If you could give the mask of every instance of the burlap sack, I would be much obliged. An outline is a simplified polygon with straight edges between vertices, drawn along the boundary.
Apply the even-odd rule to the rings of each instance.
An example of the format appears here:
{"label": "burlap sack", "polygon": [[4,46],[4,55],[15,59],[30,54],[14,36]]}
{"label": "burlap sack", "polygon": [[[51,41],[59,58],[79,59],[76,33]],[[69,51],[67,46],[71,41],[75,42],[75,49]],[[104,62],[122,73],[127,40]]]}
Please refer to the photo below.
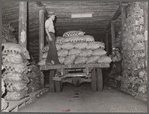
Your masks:
{"label": "burlap sack", "polygon": [[42,49],[42,53],[46,53],[49,49],[49,45],[47,45]]}
{"label": "burlap sack", "polygon": [[30,72],[26,75],[31,79],[32,79],[36,77],[36,73],[34,72]]}
{"label": "burlap sack", "polygon": [[14,82],[9,81],[7,82],[6,83],[6,88],[8,92],[14,92],[14,91],[18,92],[23,90],[27,90],[27,83],[22,82],[24,81],[20,81],[16,82],[18,81]]}
{"label": "burlap sack", "polygon": [[136,43],[133,49],[134,50],[140,51],[141,50],[145,50],[145,43],[144,42],[140,43],[141,42],[137,43]]}
{"label": "burlap sack", "polygon": [[60,47],[63,49],[70,50],[74,48],[74,44],[70,42],[69,43],[65,43]]}
{"label": "burlap sack", "polygon": [[101,56],[106,54],[106,51],[102,49],[95,49],[97,50],[93,50],[92,56],[93,55]]}
{"label": "burlap sack", "polygon": [[5,84],[3,78],[1,80],[1,90],[2,96],[5,92]]}
{"label": "burlap sack", "polygon": [[38,64],[39,65],[45,65],[46,63],[46,59],[42,59]]}
{"label": "burlap sack", "polygon": [[7,56],[3,56],[2,58],[2,62],[5,63],[12,63],[16,64],[23,63],[23,60],[21,55],[16,53],[8,53]]}
{"label": "burlap sack", "polygon": [[73,64],[74,61],[76,56],[74,55],[70,55],[66,57],[64,61],[65,66],[66,65]]}
{"label": "burlap sack", "polygon": [[68,37],[64,39],[65,44],[67,42],[75,43],[79,42],[84,41],[82,37],[81,39],[81,36],[70,36],[72,37]]}
{"label": "burlap sack", "polygon": [[80,51],[82,52],[78,55],[81,56],[91,56],[93,51],[89,49],[85,49]]}
{"label": "burlap sack", "polygon": [[140,85],[140,87],[138,89],[138,93],[142,93],[143,94],[147,93],[147,86],[144,84]]}
{"label": "burlap sack", "polygon": [[56,39],[56,43],[62,44],[63,42],[64,44],[64,38],[62,37],[57,37]]}
{"label": "burlap sack", "polygon": [[64,63],[65,57],[58,57],[59,62],[62,64]]}
{"label": "burlap sack", "polygon": [[28,83],[28,88],[27,93],[30,93],[38,90],[39,89],[38,86],[37,87],[35,83],[30,83],[29,85]]}
{"label": "burlap sack", "polygon": [[103,56],[99,58],[98,63],[108,63],[112,62],[111,58],[107,56]]}
{"label": "burlap sack", "polygon": [[88,59],[87,57],[77,57],[75,61],[75,64],[85,64]]}
{"label": "burlap sack", "polygon": [[60,51],[59,49],[57,53],[59,57],[66,57],[68,54],[68,50],[62,49]]}
{"label": "burlap sack", "polygon": [[77,31],[73,30],[75,31],[69,31],[64,33],[63,36],[64,37],[68,37],[75,36],[84,35],[86,33],[81,31]]}
{"label": "burlap sack", "polygon": [[57,43],[56,44],[56,49],[59,50],[62,48],[62,45]]}
{"label": "burlap sack", "polygon": [[8,64],[3,64],[2,67],[2,69],[5,69],[6,71],[13,72],[21,73],[29,71],[28,70],[28,69],[26,65],[26,64],[21,63],[23,64],[18,64],[6,63]]}
{"label": "burlap sack", "polygon": [[94,50],[100,48],[104,49],[105,48],[104,43],[100,42],[89,42],[88,45],[89,46],[85,48],[88,49],[93,49]]}
{"label": "burlap sack", "polygon": [[48,52],[47,52],[43,54],[42,57],[44,59],[46,59],[48,54]]}
{"label": "burlap sack", "polygon": [[81,52],[81,50],[79,49],[73,49],[69,50],[68,56],[69,55],[74,55],[78,56]]}
{"label": "burlap sack", "polygon": [[29,81],[28,77],[20,73],[8,72],[4,75],[3,79],[7,82],[8,81],[16,81],[14,82],[18,81],[22,81],[23,80],[25,82],[29,82]]}
{"label": "burlap sack", "polygon": [[93,36],[89,35],[82,35],[84,36],[79,36],[84,40],[82,41],[89,42],[94,42],[95,41]]}
{"label": "burlap sack", "polygon": [[78,42],[86,42],[86,40],[87,39],[83,38],[87,36],[85,35],[82,36],[78,36]]}
{"label": "burlap sack", "polygon": [[9,43],[5,42],[7,43],[2,43],[2,47],[4,47],[4,50],[3,48],[2,54],[15,53],[23,54],[27,59],[30,59],[30,57],[29,53],[26,48],[20,45],[20,44],[13,43]]}
{"label": "burlap sack", "polygon": [[63,43],[72,42],[72,38],[68,37],[69,38],[65,38],[63,41]]}
{"label": "burlap sack", "polygon": [[99,60],[100,56],[90,56],[87,61],[86,63],[88,64],[91,63],[95,63]]}
{"label": "burlap sack", "polygon": [[77,42],[79,43],[75,43],[75,48],[78,49],[84,49],[89,45],[85,42]]}
{"label": "burlap sack", "polygon": [[7,101],[3,98],[1,98],[1,111],[5,110],[8,106],[8,102],[5,102]]}
{"label": "burlap sack", "polygon": [[25,90],[18,92],[7,92],[6,96],[4,98],[9,101],[15,101],[20,100],[26,96],[27,95],[27,91]]}
{"label": "burlap sack", "polygon": [[43,88],[41,83],[37,83],[33,81],[31,81],[28,85],[28,89],[27,93],[33,92],[39,90],[39,89]]}

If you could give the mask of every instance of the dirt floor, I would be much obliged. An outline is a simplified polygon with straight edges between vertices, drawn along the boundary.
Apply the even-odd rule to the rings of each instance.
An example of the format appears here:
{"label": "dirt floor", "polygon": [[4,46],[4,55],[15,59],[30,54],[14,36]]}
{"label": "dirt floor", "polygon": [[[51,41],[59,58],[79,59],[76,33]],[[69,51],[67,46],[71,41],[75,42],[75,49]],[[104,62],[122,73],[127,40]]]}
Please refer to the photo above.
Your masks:
{"label": "dirt floor", "polygon": [[31,104],[27,105],[23,108],[19,109],[19,112],[147,112],[147,103],[140,101],[131,96],[117,90],[113,88],[106,86],[104,88],[103,92],[92,92],[90,89],[90,84],[88,83],[86,84],[82,84],[82,85],[78,87],[74,87],[74,86],[69,84],[65,85],[64,86],[63,91],[60,93],[48,93],[44,95],[36,100]]}

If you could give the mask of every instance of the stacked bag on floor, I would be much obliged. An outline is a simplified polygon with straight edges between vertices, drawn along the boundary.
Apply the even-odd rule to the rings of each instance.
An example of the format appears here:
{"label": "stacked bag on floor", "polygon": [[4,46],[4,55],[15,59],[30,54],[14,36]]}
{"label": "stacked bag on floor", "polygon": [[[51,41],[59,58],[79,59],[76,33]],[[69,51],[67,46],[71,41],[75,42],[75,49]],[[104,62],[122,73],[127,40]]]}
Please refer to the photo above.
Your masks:
{"label": "stacked bag on floor", "polygon": [[44,87],[44,75],[43,74],[36,65],[31,64],[30,66],[29,64],[29,66],[30,71],[28,73],[28,77],[30,81],[28,84],[28,89],[27,93],[30,93],[38,90]]}
{"label": "stacked bag on floor", "polygon": [[[58,58],[61,64],[67,65],[72,64],[82,64],[99,63],[109,63],[111,62],[111,58],[107,56],[106,55],[106,51],[104,50],[105,46],[105,44],[101,42],[97,41],[95,41],[93,36],[89,35],[84,35],[85,33],[81,31],[69,31],[65,33],[64,32],[63,37],[57,37],[56,40],[56,46],[57,50]],[[44,59],[37,64],[39,65],[45,65],[45,61],[47,56],[47,52],[49,48],[47,44],[42,51],[43,53],[43,54],[42,58]]]}
{"label": "stacked bag on floor", "polygon": [[3,78],[1,80],[1,94],[2,92],[1,97],[1,111],[3,111],[7,109],[8,105],[8,104],[4,98],[3,97],[3,96],[6,91],[5,90],[5,84]]}
{"label": "stacked bag on floor", "polygon": [[27,84],[29,81],[29,80],[26,74],[28,71],[28,66],[27,68],[28,60],[26,59],[30,59],[29,53],[28,52],[25,48],[18,44],[12,43],[2,43],[2,70],[6,70],[5,71],[2,75],[2,77],[6,85],[7,94],[3,97],[7,100],[19,100],[23,98],[27,95]]}

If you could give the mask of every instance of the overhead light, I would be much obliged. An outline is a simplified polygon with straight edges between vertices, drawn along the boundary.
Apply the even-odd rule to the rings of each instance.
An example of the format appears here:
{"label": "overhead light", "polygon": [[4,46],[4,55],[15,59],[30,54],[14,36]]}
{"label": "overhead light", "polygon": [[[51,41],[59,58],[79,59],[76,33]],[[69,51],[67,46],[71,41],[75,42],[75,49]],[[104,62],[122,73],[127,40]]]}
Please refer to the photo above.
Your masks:
{"label": "overhead light", "polygon": [[74,13],[76,14],[71,14],[71,18],[87,18],[92,17],[92,13]]}

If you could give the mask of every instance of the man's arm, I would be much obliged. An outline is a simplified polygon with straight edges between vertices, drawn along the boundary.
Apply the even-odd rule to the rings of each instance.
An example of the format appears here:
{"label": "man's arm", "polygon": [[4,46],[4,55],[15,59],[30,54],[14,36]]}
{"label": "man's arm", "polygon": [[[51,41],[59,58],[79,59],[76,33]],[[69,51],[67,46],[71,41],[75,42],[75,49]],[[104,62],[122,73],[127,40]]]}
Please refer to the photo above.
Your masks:
{"label": "man's arm", "polygon": [[45,29],[49,39],[46,40],[52,41],[52,39],[49,33],[47,28]]}

